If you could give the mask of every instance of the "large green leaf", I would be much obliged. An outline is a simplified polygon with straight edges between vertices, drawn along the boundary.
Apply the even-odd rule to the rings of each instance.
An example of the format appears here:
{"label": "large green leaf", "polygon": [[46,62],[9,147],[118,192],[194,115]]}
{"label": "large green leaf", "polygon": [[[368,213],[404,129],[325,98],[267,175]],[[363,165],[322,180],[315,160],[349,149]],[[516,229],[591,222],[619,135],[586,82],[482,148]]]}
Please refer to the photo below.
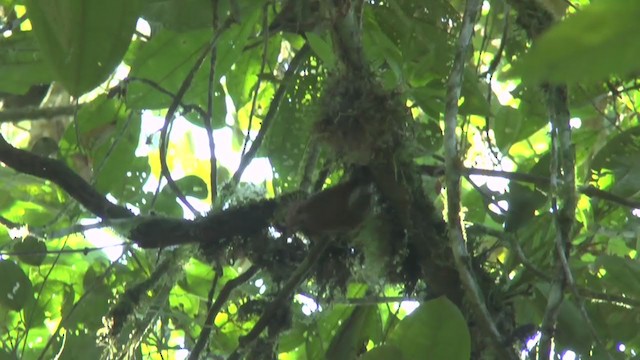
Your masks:
{"label": "large green leaf", "polygon": [[608,0],[595,2],[553,28],[541,36],[531,49],[514,68],[515,73],[533,82],[548,81],[560,83],[565,82],[591,81],[602,79],[611,74],[626,75],[640,67],[637,60],[640,55],[640,43],[629,34],[635,34],[637,27],[637,20],[640,13],[640,2]]}
{"label": "large green leaf", "polygon": [[587,356],[593,344],[589,327],[577,306],[572,302],[566,301],[561,304],[559,311],[558,318],[557,330],[555,339],[558,349],[563,349],[572,350]]}
{"label": "large green leaf", "polygon": [[410,315],[403,319],[398,326],[390,335],[389,345],[398,346],[405,359],[423,359],[427,353],[430,359],[465,360],[469,359],[471,343],[468,327],[460,310],[450,301],[444,297],[441,297],[427,302],[422,305]]}
{"label": "large green leaf", "polygon": [[[184,33],[177,33],[167,30],[158,32],[151,40],[142,46],[131,66],[130,76],[150,81],[168,91],[175,94],[194,64],[197,57],[205,48],[211,37],[211,30],[201,30]],[[147,84],[134,81],[129,84],[127,91],[127,106],[138,109],[155,109],[168,107],[171,102],[172,98],[157,91]],[[196,76],[205,77],[201,70]]]}
{"label": "large green leaf", "polygon": [[[156,89],[157,85],[170,94],[175,94],[181,86],[187,75],[192,69],[197,58],[206,49],[212,35],[209,29],[181,33],[165,30],[160,31],[148,42],[142,45],[135,58],[131,60],[131,81],[128,86],[126,100],[129,107],[136,109],[155,109],[168,108],[174,99],[165,92],[161,92]],[[190,105],[195,104],[206,110],[209,91],[209,83],[208,79],[210,58],[206,57],[203,65],[196,73],[181,103]],[[219,128],[224,126],[226,113],[225,94],[218,76],[213,83],[213,128]],[[197,125],[202,126],[202,120],[191,114],[187,114],[188,120]],[[227,38],[226,42],[234,42]],[[219,74],[217,67],[215,74]],[[235,31],[235,27],[229,31]],[[219,52],[224,51],[219,48]]]}
{"label": "large green leaf", "polygon": [[300,78],[295,84],[290,84],[291,91],[281,103],[278,113],[271,126],[259,151],[259,155],[268,156],[279,177],[281,184],[284,188],[291,185],[295,186],[299,185],[300,166],[304,162],[309,142],[312,125],[316,115],[313,108],[314,103],[317,99],[317,82],[321,75],[316,71],[310,71],[308,75]]}
{"label": "large green leaf", "polygon": [[37,238],[33,236],[26,236],[22,241],[18,241],[14,244],[13,251],[17,253],[17,257],[23,262],[27,264],[37,266],[41,265],[46,255],[47,251],[46,243]]}
{"label": "large green leaf", "polygon": [[329,39],[326,40],[322,37],[314,33],[308,33],[306,36],[311,47],[316,55],[322,60],[324,64],[327,68],[331,69],[335,68],[336,56],[333,52],[331,44]]}
{"label": "large green leaf", "polygon": [[98,191],[116,196],[121,200],[129,202],[135,202],[141,199],[141,187],[150,171],[147,158],[135,156],[139,140],[141,123],[139,117],[139,113],[126,113],[124,105],[115,100],[102,96],[80,108],[77,117],[78,130],[74,127],[69,127],[63,138],[61,145],[62,149],[69,152],[68,156],[72,161],[78,145],[76,141],[80,140],[81,147],[87,151],[95,179],[95,186]]}
{"label": "large green leaf", "polygon": [[[379,325],[379,315],[375,306],[358,306],[353,311],[349,317],[343,321],[329,345],[326,354],[326,359],[353,359],[361,350],[366,344],[370,337],[368,333],[377,325]],[[377,324],[375,319],[378,319]]]}
{"label": "large green leaf", "polygon": [[611,285],[630,297],[640,297],[640,264],[636,261],[615,256],[603,255],[598,258],[597,263],[606,270],[606,274],[603,278],[604,282]]}
{"label": "large green leaf", "polygon": [[28,301],[32,300],[33,292],[33,287],[31,281],[20,267],[12,261],[8,260],[0,261],[0,277],[3,281],[0,281],[0,305],[4,306],[12,310],[18,311],[24,307]]}
{"label": "large green leaf", "polygon": [[161,26],[176,31],[186,31],[211,27],[212,10],[211,7],[212,2],[208,0],[147,0],[142,12],[142,16],[153,25]]}
{"label": "large green leaf", "polygon": [[32,33],[28,32],[18,32],[7,38],[0,38],[0,91],[17,94],[23,94],[27,92],[32,85],[51,82],[53,79],[51,72],[44,64],[42,57]]}
{"label": "large green leaf", "polygon": [[128,47],[134,32],[139,12],[138,0],[112,0],[108,1],[92,0],[55,0],[45,1],[27,0],[28,15],[39,43],[42,54],[54,71],[56,77],[73,96],[78,96],[96,87],[107,78],[121,61]]}

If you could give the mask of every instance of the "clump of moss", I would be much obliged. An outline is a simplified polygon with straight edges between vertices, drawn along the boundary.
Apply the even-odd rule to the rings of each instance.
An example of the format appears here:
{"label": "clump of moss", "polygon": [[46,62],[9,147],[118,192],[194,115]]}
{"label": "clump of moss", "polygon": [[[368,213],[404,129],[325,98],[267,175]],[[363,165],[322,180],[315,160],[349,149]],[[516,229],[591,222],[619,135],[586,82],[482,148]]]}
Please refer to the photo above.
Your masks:
{"label": "clump of moss", "polygon": [[315,132],[319,140],[331,147],[338,157],[349,164],[362,165],[369,164],[380,158],[386,158],[396,153],[401,145],[407,126],[408,113],[400,97],[383,89],[381,85],[370,76],[360,76],[352,74],[341,74],[329,79],[319,102],[319,116],[315,126]]}
{"label": "clump of moss", "polygon": [[378,193],[376,211],[369,216],[353,241],[355,248],[362,249],[363,263],[351,268],[352,274],[366,281],[375,283],[381,279],[403,283],[408,292],[415,287],[419,274],[415,251],[410,250],[407,235],[407,222],[400,219],[407,219],[411,199],[404,187],[398,184],[400,173],[398,165],[405,164],[406,150],[410,145],[413,126],[412,118],[399,93],[386,90],[370,73],[361,74],[345,71],[328,79],[319,101],[315,126],[315,136],[330,148],[338,160],[342,161],[347,168],[366,169],[367,176],[374,183]]}

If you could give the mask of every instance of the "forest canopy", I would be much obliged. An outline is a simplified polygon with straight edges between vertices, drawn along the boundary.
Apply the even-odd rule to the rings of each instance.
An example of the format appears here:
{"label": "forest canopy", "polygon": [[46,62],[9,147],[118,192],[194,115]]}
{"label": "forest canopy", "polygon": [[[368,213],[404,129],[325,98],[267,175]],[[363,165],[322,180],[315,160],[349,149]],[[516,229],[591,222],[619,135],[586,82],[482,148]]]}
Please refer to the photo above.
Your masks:
{"label": "forest canopy", "polygon": [[640,44],[632,39],[640,11],[639,1],[575,0],[132,0],[0,0],[0,349],[0,359],[415,359],[631,359],[640,356],[640,229],[640,129],[638,118]]}

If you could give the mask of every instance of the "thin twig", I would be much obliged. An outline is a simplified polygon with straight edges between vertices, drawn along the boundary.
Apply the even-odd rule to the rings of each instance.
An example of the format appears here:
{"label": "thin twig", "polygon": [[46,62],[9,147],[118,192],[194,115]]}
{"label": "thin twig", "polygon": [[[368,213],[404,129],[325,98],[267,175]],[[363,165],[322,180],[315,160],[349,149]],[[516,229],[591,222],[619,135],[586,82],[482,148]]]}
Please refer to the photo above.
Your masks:
{"label": "thin twig", "polygon": [[201,53],[197,59],[176,93],[174,98],[167,111],[165,118],[164,124],[161,130],[160,138],[159,153],[161,169],[161,173],[167,180],[167,184],[171,190],[175,193],[177,198],[194,214],[198,214],[197,210],[187,201],[185,196],[172,178],[167,162],[168,144],[168,138],[169,128],[174,118],[176,112],[183,98],[190,86],[197,72],[200,68],[206,57],[210,53],[212,48],[215,47],[220,36],[234,21],[228,17],[222,27],[216,33],[214,37]]}
{"label": "thin twig", "polygon": [[[149,86],[172,99],[176,99],[176,94],[174,94],[157,83],[148,79],[137,77],[129,77],[125,80],[126,84],[132,81],[136,81],[144,84]],[[195,104],[187,104],[181,101],[180,100],[179,104],[182,109],[187,113],[192,111],[196,113],[204,119],[206,119],[207,114],[199,105]]]}
{"label": "thin twig", "polygon": [[190,86],[193,79],[213,46],[213,42],[208,45],[197,59],[194,65],[183,81],[172,102],[168,109],[160,135],[159,153],[161,169],[161,175],[165,177],[169,188],[175,193],[177,198],[194,214],[198,214],[197,210],[188,202],[184,193],[180,190],[172,176],[167,164],[168,142],[169,130],[180,102]]}
{"label": "thin twig", "polygon": [[[215,142],[213,136],[213,101],[215,93],[215,87],[214,83],[215,77],[215,67],[217,56],[217,46],[213,45],[210,50],[210,58],[208,84],[208,90],[207,109],[206,116],[203,118],[204,126],[207,136],[210,153],[210,174],[211,202],[217,202],[217,160],[215,152]],[[218,22],[218,0],[212,0],[212,28],[217,32]]]}
{"label": "thin twig", "polygon": [[[241,154],[243,157],[246,153],[247,146],[251,139],[251,130],[253,123],[253,119],[255,114],[257,99],[262,81],[262,77],[258,76],[253,94],[248,123],[247,131],[243,145]],[[267,58],[268,42],[269,36],[267,11],[268,3],[265,3],[263,10],[263,29],[266,29],[264,36],[263,52],[261,61],[261,65],[260,69],[259,74],[263,74],[266,66]]]}
{"label": "thin twig", "polygon": [[508,34],[510,33],[509,12],[509,5],[504,3],[504,12],[505,22],[502,35],[499,46],[497,50],[488,67],[487,71],[479,76],[483,78],[489,76],[489,81],[493,80],[493,75],[501,61],[508,39]]}
{"label": "thin twig", "polygon": [[254,158],[263,142],[267,132],[271,125],[278,111],[280,104],[284,98],[288,86],[292,83],[294,78],[297,74],[298,70],[301,65],[307,58],[310,53],[310,46],[306,43],[297,53],[289,65],[289,67],[285,73],[283,80],[276,91],[269,107],[269,109],[263,121],[260,129],[255,139],[252,143],[250,148],[241,159],[240,164],[233,176],[232,181],[232,185],[237,185],[244,171]]}
{"label": "thin twig", "polygon": [[[43,359],[47,352],[48,348],[50,347],[63,326],[67,324],[67,320],[72,317],[74,313],[85,301],[97,288],[103,284],[103,279],[108,276],[116,265],[120,263],[118,258],[116,261],[111,262],[104,272],[95,278],[95,281],[89,283],[88,287],[80,297],[73,305],[69,311],[64,314],[59,322],[57,327],[49,338],[43,349],[40,353],[39,359]],[[124,252],[120,256],[121,259],[125,254]],[[50,269],[54,269],[53,265]],[[38,292],[40,295],[41,291]]]}
{"label": "thin twig", "polygon": [[239,348],[228,358],[233,359],[238,357],[241,349],[247,346],[257,339],[257,338],[268,325],[272,318],[279,308],[286,305],[287,300],[292,295],[295,290],[305,278],[311,269],[317,262],[331,243],[330,239],[317,239],[306,257],[283,286],[276,296],[274,300],[267,305],[259,319],[249,333],[239,339]]}
{"label": "thin twig", "polygon": [[[508,243],[510,248],[513,252],[520,263],[527,269],[542,279],[548,282],[552,282],[553,278],[546,272],[541,269],[527,258],[520,244],[520,241],[512,234],[506,233],[502,231],[493,229],[479,224],[474,224],[467,228],[467,233],[474,231],[488,235],[496,238],[503,242]],[[640,307],[640,299],[631,298],[627,296],[623,296],[614,294],[606,294],[581,286],[575,286],[580,296],[597,300],[620,304],[629,307]]]}
{"label": "thin twig", "polygon": [[[61,253],[57,253],[51,265],[43,278],[43,280],[39,286],[39,287],[36,293],[35,291],[36,297],[31,304],[34,308],[38,303],[43,295],[43,290],[49,278],[53,272],[61,257]],[[30,322],[33,320],[34,312],[27,312],[27,315],[25,323],[25,327],[24,342],[21,351],[21,357],[23,357],[27,346],[28,333],[32,327]],[[48,340],[47,345],[48,347],[52,341],[56,336],[61,327],[58,327],[56,332],[52,334]],[[66,246],[69,239],[67,236],[62,243],[62,250]],[[41,358],[46,352],[44,348],[40,355]]]}
{"label": "thin twig", "polygon": [[213,305],[209,309],[207,316],[197,341],[188,357],[189,360],[199,359],[200,355],[207,344],[212,330],[214,326],[214,319],[228,299],[234,289],[249,281],[258,271],[259,267],[253,265],[242,274],[233,279],[228,281],[221,290]]}
{"label": "thin twig", "polygon": [[640,202],[625,198],[623,198],[611,193],[597,188],[593,186],[587,186],[580,188],[580,192],[586,196],[598,198],[610,202],[627,207],[634,209],[640,209]]}

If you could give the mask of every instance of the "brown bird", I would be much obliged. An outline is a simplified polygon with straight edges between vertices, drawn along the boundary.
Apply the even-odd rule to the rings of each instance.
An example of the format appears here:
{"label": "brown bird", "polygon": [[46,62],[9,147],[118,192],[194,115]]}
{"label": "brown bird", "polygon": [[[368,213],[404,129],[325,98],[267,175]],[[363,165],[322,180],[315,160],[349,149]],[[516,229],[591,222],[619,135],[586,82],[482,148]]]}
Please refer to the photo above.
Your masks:
{"label": "brown bird", "polygon": [[304,201],[291,205],[288,212],[286,222],[289,229],[293,231],[301,231],[308,235],[315,235],[347,232],[356,228],[360,225],[369,213],[372,200],[372,189],[370,184],[351,179],[351,180],[324,190],[313,195]]}

